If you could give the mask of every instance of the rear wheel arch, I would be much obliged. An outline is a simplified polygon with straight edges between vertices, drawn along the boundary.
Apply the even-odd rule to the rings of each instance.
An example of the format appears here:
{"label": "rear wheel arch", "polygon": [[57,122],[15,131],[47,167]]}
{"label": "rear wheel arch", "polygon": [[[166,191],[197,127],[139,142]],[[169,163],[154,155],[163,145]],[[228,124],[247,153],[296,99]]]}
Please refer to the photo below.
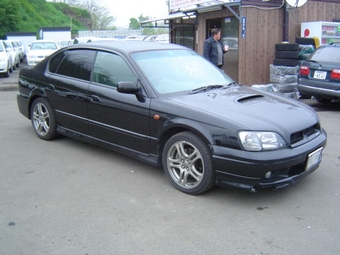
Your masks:
{"label": "rear wheel arch", "polygon": [[40,97],[44,98],[50,103],[48,98],[47,98],[45,94],[42,90],[38,89],[34,89],[36,90],[32,90],[29,96],[28,108],[29,118],[30,120],[31,118],[31,108],[33,103],[36,99]]}

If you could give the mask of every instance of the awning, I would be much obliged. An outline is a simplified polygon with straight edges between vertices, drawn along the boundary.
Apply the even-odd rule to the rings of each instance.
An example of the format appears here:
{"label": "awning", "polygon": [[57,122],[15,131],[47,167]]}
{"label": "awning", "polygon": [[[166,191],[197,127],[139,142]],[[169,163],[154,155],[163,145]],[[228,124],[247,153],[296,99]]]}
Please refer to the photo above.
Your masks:
{"label": "awning", "polygon": [[172,19],[181,18],[186,16],[186,14],[182,12],[176,12],[178,13],[169,14],[169,15],[164,17],[158,18],[147,20],[140,22],[140,24],[144,24],[152,22],[163,21]]}

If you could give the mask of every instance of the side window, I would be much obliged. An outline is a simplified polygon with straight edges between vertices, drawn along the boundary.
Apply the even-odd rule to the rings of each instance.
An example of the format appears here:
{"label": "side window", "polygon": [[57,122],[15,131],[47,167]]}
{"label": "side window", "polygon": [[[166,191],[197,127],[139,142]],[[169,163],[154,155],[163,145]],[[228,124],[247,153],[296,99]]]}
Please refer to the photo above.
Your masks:
{"label": "side window", "polygon": [[97,57],[95,63],[92,81],[95,82],[115,87],[117,87],[118,82],[123,81],[131,81],[137,84],[137,78],[132,72],[128,66],[123,59],[119,56],[115,54],[106,52],[98,52]]}
{"label": "side window", "polygon": [[75,50],[71,51],[67,51],[66,56],[62,61],[56,73],[59,74],[84,80],[90,81],[91,72],[92,64],[94,60],[95,56],[95,51],[91,50]]}
{"label": "side window", "polygon": [[64,57],[65,56],[65,52],[66,51],[62,52],[51,59],[49,63],[49,72],[56,73],[57,69],[58,68],[61,61]]}

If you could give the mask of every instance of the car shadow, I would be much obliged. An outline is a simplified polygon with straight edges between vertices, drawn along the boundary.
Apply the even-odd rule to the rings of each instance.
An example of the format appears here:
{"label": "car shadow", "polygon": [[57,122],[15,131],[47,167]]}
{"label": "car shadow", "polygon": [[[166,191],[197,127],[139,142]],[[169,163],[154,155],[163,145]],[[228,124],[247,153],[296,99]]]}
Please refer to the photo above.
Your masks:
{"label": "car shadow", "polygon": [[323,111],[340,111],[340,101],[338,100],[334,100],[330,103],[320,103],[314,99],[301,99],[298,101],[300,101],[310,106],[316,111],[318,112]]}

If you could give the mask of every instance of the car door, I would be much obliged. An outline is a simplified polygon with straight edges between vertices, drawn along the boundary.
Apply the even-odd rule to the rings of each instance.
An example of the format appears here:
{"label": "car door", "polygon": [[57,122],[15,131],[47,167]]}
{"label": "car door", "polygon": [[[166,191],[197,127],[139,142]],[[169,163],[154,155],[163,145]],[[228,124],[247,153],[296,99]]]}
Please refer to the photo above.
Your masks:
{"label": "car door", "polygon": [[125,149],[148,153],[150,144],[149,141],[149,112],[150,100],[147,98],[142,102],[137,99],[136,95],[120,93],[117,90],[117,84],[121,81],[131,81],[137,84],[138,78],[136,74],[129,66],[122,56],[109,52],[98,51],[94,66],[92,78],[92,82],[89,87],[89,103],[88,107],[89,129],[91,136],[111,144]]}
{"label": "car door", "polygon": [[88,134],[87,113],[87,92],[90,82],[91,72],[96,52],[92,50],[80,49],[78,50],[66,50],[60,53],[51,59],[49,66],[50,75],[49,80],[48,89],[46,90],[52,106],[56,111],[57,122],[64,128],[84,134]]}

